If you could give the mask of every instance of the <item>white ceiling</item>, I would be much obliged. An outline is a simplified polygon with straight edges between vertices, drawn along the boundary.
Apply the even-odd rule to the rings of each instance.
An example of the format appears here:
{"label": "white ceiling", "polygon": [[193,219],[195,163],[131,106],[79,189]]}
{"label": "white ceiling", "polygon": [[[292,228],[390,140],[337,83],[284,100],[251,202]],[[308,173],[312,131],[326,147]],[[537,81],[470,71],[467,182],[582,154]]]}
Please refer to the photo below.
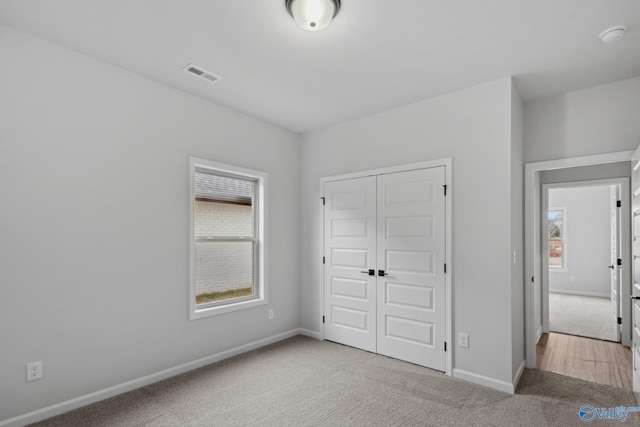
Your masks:
{"label": "white ceiling", "polygon": [[[640,75],[640,0],[342,0],[342,8],[333,23],[325,30],[313,33],[300,29],[286,11],[283,0],[1,0],[0,22],[148,77],[156,81],[299,133],[303,133],[513,74],[521,94],[526,101]],[[619,23],[630,27],[623,39],[607,46],[597,38],[600,31]],[[213,85],[182,71],[190,62],[223,78]]]}

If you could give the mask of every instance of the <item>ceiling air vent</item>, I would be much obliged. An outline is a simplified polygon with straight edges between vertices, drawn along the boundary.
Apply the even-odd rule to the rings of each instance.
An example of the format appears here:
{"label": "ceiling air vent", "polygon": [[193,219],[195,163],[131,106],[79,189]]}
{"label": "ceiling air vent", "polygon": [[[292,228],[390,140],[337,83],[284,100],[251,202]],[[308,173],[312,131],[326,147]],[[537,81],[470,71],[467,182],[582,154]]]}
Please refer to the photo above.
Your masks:
{"label": "ceiling air vent", "polygon": [[213,83],[221,79],[222,78],[201,68],[192,64],[191,64],[182,69],[185,71],[210,82]]}

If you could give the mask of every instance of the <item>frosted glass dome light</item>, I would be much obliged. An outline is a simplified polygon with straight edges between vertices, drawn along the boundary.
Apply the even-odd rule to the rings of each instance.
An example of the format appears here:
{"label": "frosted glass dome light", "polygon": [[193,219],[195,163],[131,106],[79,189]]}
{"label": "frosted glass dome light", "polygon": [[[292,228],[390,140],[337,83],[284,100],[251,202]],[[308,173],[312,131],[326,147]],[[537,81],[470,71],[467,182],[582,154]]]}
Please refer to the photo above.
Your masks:
{"label": "frosted glass dome light", "polygon": [[318,31],[328,26],[331,21],[336,15],[340,8],[340,0],[285,0],[287,9],[298,25],[302,28],[308,31]]}

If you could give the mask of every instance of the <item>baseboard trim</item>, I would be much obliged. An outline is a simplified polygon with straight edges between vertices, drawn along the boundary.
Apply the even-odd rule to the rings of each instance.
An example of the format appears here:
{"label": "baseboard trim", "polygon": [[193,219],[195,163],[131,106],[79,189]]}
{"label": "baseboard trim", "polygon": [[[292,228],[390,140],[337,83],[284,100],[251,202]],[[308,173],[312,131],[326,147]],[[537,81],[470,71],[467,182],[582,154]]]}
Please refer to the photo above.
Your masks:
{"label": "baseboard trim", "polygon": [[0,420],[0,427],[19,427],[46,419],[129,391],[208,365],[282,340],[298,335],[304,335],[314,338],[320,334],[301,328],[297,328],[237,347],[189,362],[107,388],[30,412],[5,420]]}
{"label": "baseboard trim", "polygon": [[453,377],[491,388],[500,391],[511,394],[515,394],[515,385],[507,382],[481,375],[458,369],[453,369]]}
{"label": "baseboard trim", "polygon": [[582,291],[560,290],[550,290],[549,293],[554,293],[571,295],[596,297],[611,298],[611,294],[610,293],[606,293],[588,292]]}
{"label": "baseboard trim", "polygon": [[310,330],[303,328],[299,328],[298,330],[298,334],[319,340],[323,339],[320,332],[318,332]]}
{"label": "baseboard trim", "polygon": [[526,361],[522,360],[515,375],[514,376],[512,381],[513,385],[513,393],[511,394],[514,394],[516,390],[522,375],[523,374],[526,367]]}

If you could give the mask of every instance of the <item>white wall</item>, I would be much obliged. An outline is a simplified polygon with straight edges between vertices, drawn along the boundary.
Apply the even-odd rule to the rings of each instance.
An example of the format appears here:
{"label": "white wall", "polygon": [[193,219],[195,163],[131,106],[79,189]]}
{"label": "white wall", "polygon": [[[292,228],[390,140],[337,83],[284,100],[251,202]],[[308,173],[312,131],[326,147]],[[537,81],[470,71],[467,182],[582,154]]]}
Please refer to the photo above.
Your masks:
{"label": "white wall", "polygon": [[590,295],[609,296],[611,287],[611,276],[610,271],[606,266],[611,264],[611,186],[607,185],[596,186],[549,189],[549,208],[566,208],[566,218],[565,227],[567,240],[564,245],[566,268],[561,270],[549,268],[549,291],[554,292],[563,292]]}
{"label": "white wall", "polygon": [[[299,136],[158,84],[136,75],[0,25],[0,298],[0,421],[299,327],[298,182]],[[188,247],[189,155],[269,172],[269,241],[270,305],[189,322]],[[25,383],[25,363],[38,360],[43,360],[43,380]],[[267,321],[267,308],[275,308],[275,320]]]}
{"label": "white wall", "polygon": [[564,168],[541,171],[539,177],[540,184],[572,183],[582,181],[617,178],[631,178],[631,162],[627,161],[610,163],[595,165]]}
{"label": "white wall", "polygon": [[633,78],[573,92],[537,101],[524,103],[524,141],[525,145],[524,162],[533,162],[615,152],[636,149],[640,141],[640,77]]}
{"label": "white wall", "polygon": [[408,163],[451,157],[453,162],[453,180],[450,193],[453,198],[453,257],[451,261],[453,280],[453,333],[465,332],[470,334],[470,349],[461,349],[453,343],[449,347],[454,353],[454,368],[460,371],[511,384],[512,378],[511,244],[519,246],[518,239],[512,241],[510,232],[512,223],[511,178],[517,175],[517,168],[512,170],[511,122],[512,85],[509,77],[465,90],[304,135],[302,150],[302,262],[301,317],[302,327],[320,331],[321,261],[319,232],[320,196],[319,181],[321,177]]}

